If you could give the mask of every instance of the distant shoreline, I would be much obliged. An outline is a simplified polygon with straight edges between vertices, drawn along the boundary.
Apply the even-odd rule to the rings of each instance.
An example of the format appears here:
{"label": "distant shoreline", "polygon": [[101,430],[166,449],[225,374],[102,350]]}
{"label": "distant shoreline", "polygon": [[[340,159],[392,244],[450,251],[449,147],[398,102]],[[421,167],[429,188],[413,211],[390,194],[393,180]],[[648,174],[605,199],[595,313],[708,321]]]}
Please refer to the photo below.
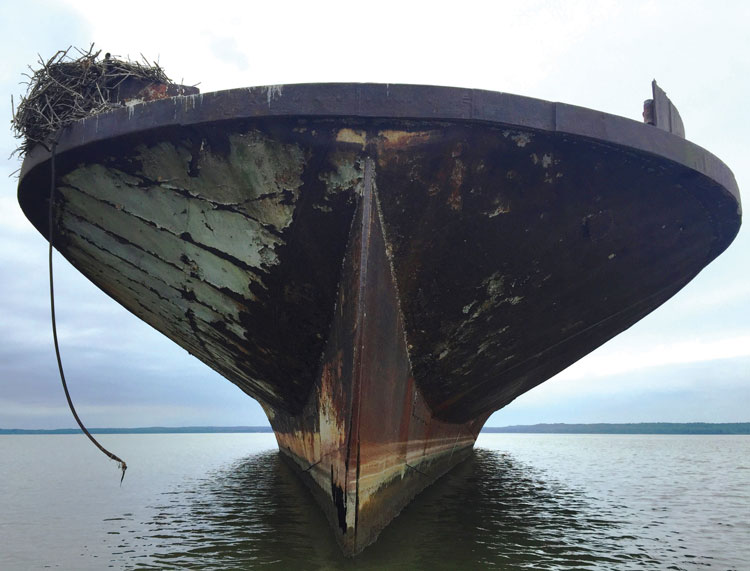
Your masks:
{"label": "distant shoreline", "polygon": [[715,435],[727,434],[736,435],[750,435],[750,422],[732,423],[697,423],[624,423],[618,424],[610,423],[574,424],[557,423],[549,424],[523,425],[499,427],[486,427],[482,428],[482,433],[510,433],[565,434],[650,434]]}
{"label": "distant shoreline", "polygon": [[[750,421],[740,423],[636,423],[614,424],[610,423],[576,424],[557,423],[549,424],[521,425],[498,427],[484,427],[481,433],[521,433],[544,434],[661,434],[702,435],[750,435]],[[89,429],[92,434],[208,434],[231,433],[273,433],[270,426],[240,426],[222,427],[208,426],[206,427],[154,427],[132,428],[95,428]],[[0,429],[0,435],[35,435],[80,434],[81,430],[72,428],[60,429]]]}
{"label": "distant shoreline", "polygon": [[[192,434],[235,433],[273,433],[271,426],[258,426],[254,427],[244,426],[218,427],[208,426],[206,427],[150,427],[128,428],[90,428],[88,429],[91,434]],[[0,429],[0,435],[23,434],[38,434],[42,435],[67,434],[82,434],[81,430],[77,428],[68,428],[64,429]]]}

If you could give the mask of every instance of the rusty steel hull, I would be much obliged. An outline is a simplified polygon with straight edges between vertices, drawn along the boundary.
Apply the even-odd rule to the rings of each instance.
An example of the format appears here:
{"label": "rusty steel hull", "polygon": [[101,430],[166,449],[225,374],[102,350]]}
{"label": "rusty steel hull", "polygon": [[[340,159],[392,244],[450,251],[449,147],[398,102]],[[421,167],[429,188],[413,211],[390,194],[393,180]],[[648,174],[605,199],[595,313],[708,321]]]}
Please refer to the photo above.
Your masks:
{"label": "rusty steel hull", "polygon": [[[489,415],[621,332],[671,297],[731,243],[740,225],[739,194],[730,170],[703,149],[658,128],[584,109],[501,94],[458,89],[375,85],[303,85],[232,91],[149,103],[81,122],[61,135],[56,162],[57,210],[54,241],[63,255],[109,295],[261,402],[276,433],[279,447],[317,496],[345,552],[354,554],[369,544],[416,493],[465,458]],[[39,147],[26,157],[18,197],[29,219],[45,234],[50,156]]]}

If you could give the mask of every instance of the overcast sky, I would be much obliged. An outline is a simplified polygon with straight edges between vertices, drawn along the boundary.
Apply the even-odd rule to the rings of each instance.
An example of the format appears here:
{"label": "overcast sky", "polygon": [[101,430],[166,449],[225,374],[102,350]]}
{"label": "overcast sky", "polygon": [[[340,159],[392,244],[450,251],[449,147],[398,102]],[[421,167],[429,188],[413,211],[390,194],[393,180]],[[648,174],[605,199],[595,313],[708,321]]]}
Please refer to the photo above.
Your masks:
{"label": "overcast sky", "polygon": [[[173,80],[199,85],[203,93],[236,87],[307,82],[368,82],[432,84],[489,89],[584,106],[638,120],[655,77],[682,114],[688,138],[728,163],[747,198],[750,187],[749,101],[750,93],[750,2],[573,2],[324,2],[129,2],[1,0],[0,116],[11,119],[10,94],[22,94],[21,75],[40,53],[46,59],[58,49],[91,44],[120,56],[157,58]],[[494,415],[487,425],[526,424],[541,422],[750,421],[750,230],[744,227],[730,249],[673,299],[627,332]],[[260,407],[232,385],[116,304],[56,256],[56,288],[61,349],[71,393],[87,426],[267,425]],[[57,376],[49,319],[45,241],[26,221],[16,202],[18,158],[7,158],[17,144],[8,129],[0,134],[0,428],[53,428],[74,426]]]}

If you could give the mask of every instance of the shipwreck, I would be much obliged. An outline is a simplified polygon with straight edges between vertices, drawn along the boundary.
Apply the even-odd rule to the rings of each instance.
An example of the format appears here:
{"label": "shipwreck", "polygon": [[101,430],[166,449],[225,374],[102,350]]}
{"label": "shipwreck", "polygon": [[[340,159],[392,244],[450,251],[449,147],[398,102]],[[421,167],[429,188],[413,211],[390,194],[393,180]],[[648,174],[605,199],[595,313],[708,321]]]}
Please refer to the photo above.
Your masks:
{"label": "shipwreck", "polygon": [[123,93],[126,106],[75,121],[57,134],[54,150],[38,144],[27,149],[18,186],[19,204],[38,230],[47,237],[50,179],[55,189],[53,240],[60,253],[108,295],[262,403],[281,449],[310,487],[346,554],[364,549],[415,495],[470,454],[478,433],[490,415],[634,324],[678,292],[733,241],[741,222],[739,191],[730,169],[710,153],[686,140],[678,112],[655,83],[644,123],[570,105],[481,90],[407,85],[353,84],[308,84],[246,88],[203,94],[153,89],[150,101]]}

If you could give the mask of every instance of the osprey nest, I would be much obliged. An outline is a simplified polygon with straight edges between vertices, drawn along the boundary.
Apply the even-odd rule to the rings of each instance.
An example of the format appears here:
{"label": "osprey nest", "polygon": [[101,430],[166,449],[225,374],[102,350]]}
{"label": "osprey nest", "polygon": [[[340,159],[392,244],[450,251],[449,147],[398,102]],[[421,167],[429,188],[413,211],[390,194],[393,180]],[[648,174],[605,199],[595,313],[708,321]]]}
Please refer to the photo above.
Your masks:
{"label": "osprey nest", "polygon": [[22,156],[38,143],[49,149],[53,144],[55,135],[59,130],[80,119],[111,110],[124,105],[119,99],[120,88],[125,81],[135,80],[145,83],[173,84],[160,66],[143,58],[143,62],[116,59],[107,54],[101,60],[99,51],[93,52],[93,45],[86,51],[77,48],[71,56],[71,48],[59,51],[47,61],[39,59],[39,69],[29,68],[27,92],[14,112],[11,122],[15,137],[23,141],[16,151]]}

